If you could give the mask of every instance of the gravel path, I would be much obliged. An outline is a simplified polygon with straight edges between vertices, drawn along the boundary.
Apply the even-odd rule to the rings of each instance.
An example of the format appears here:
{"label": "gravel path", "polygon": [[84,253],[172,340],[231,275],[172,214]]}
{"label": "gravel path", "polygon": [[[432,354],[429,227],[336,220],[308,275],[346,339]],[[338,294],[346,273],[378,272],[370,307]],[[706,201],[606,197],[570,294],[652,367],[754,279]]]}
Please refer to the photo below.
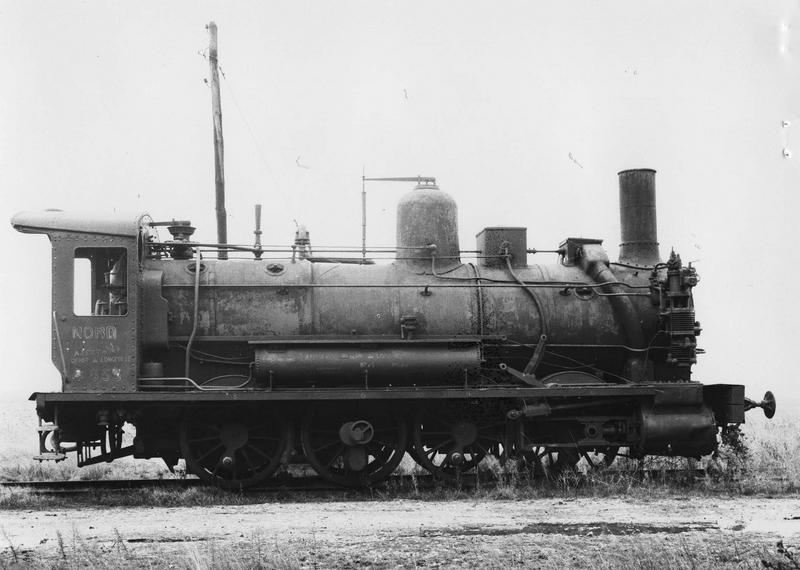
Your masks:
{"label": "gravel path", "polygon": [[184,553],[192,545],[213,543],[226,548],[255,540],[288,548],[294,545],[311,552],[339,553],[328,561],[341,565],[345,553],[350,566],[403,565],[405,560],[428,565],[478,566],[478,557],[497,556],[498,561],[517,551],[523,567],[534,554],[544,565],[564,555],[566,543],[577,552],[573,560],[576,566],[585,565],[587,552],[612,557],[645,544],[668,548],[678,540],[683,548],[714,550],[725,544],[768,545],[783,539],[787,544],[800,544],[800,498],[673,498],[669,499],[635,500],[601,498],[516,500],[458,500],[441,502],[409,500],[305,503],[268,503],[256,505],[171,508],[89,508],[49,511],[0,511],[1,546],[13,545],[17,551],[45,551],[56,548],[59,540],[104,545],[107,550],[123,541],[127,549],[148,546]]}

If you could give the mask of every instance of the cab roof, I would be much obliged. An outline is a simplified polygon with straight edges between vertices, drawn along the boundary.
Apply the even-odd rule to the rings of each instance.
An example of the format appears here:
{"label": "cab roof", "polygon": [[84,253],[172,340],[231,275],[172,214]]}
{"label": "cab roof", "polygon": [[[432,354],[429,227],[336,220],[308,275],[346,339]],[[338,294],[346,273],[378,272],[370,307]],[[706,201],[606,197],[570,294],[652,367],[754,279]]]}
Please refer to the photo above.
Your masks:
{"label": "cab roof", "polygon": [[95,213],[67,212],[55,209],[19,212],[12,217],[11,224],[16,230],[25,233],[32,233],[49,234],[53,232],[65,232],[134,237],[138,235],[142,226],[146,223],[145,218],[150,218],[146,214],[126,215],[121,214],[107,215],[102,215]]}

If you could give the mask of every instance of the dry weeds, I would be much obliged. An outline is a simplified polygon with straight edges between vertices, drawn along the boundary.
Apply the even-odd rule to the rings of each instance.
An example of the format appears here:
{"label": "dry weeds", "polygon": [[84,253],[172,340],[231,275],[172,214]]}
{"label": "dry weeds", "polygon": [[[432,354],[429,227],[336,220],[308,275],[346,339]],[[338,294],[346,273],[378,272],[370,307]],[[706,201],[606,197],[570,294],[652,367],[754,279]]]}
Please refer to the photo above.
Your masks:
{"label": "dry weeds", "polygon": [[785,570],[799,568],[797,549],[779,544],[769,544],[718,537],[680,536],[668,539],[643,536],[618,537],[613,541],[604,536],[584,537],[542,536],[532,540],[501,540],[488,543],[469,537],[420,535],[380,549],[364,550],[345,543],[325,543],[312,536],[301,537],[285,543],[263,531],[243,537],[233,544],[202,540],[172,543],[152,541],[143,544],[139,539],[127,539],[116,532],[114,540],[98,544],[74,531],[71,536],[57,535],[57,544],[48,549],[27,550],[16,546],[4,535],[6,547],[0,551],[0,568],[66,569],[71,568],[159,568],[209,570],[340,568],[456,568],[477,567],[489,569],[530,568],[560,569],[565,568],[653,570],[659,569],[731,568],[744,569],[771,568]]}

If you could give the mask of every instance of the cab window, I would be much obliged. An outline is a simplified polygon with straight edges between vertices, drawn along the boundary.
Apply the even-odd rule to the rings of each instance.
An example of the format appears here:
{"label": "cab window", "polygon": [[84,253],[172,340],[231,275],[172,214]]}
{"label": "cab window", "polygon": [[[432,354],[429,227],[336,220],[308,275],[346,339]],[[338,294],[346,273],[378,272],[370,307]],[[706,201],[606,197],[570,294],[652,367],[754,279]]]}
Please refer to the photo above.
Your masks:
{"label": "cab window", "polygon": [[117,316],[126,315],[128,310],[127,301],[128,290],[127,277],[127,256],[125,248],[85,248],[75,248],[74,271],[74,282],[73,313],[78,316]]}

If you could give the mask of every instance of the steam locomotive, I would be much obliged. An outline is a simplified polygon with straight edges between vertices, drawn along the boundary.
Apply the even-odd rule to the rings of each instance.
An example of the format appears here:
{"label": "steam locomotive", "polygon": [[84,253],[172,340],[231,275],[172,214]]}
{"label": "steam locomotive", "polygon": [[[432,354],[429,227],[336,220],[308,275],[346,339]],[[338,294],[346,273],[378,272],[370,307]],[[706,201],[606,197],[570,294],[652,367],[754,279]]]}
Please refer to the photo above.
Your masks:
{"label": "steam locomotive", "polygon": [[[703,385],[690,379],[700,331],[691,297],[699,275],[674,252],[662,262],[656,237],[655,170],[643,169],[619,172],[622,242],[618,261],[610,260],[599,239],[568,238],[548,253],[528,248],[523,227],[487,227],[477,234],[476,250],[460,250],[455,201],[427,177],[398,202],[396,246],[392,263],[379,263],[367,256],[344,257],[333,248],[313,248],[303,227],[290,247],[261,246],[259,226],[254,246],[192,242],[194,229],[187,220],[85,218],[56,210],[17,213],[11,224],[21,232],[47,234],[52,244],[52,359],[62,378],[61,392],[32,394],[40,420],[38,460],[61,460],[74,451],[81,466],[123,457],[162,458],[170,468],[183,458],[188,470],[210,484],[232,489],[261,484],[290,463],[305,463],[327,480],[346,486],[377,485],[392,473],[406,453],[437,478],[455,478],[474,469],[486,456],[523,457],[552,474],[585,458],[590,464],[611,463],[621,447],[634,457],[653,455],[701,456],[715,451],[719,429],[743,423],[745,411],[758,405],[772,418],[776,402],[769,392],[760,403],[746,398],[741,384]],[[123,443],[124,424],[136,427],[132,445]],[[531,256],[553,256],[554,263],[528,265]],[[157,231],[165,226],[171,237],[161,241]]]}

